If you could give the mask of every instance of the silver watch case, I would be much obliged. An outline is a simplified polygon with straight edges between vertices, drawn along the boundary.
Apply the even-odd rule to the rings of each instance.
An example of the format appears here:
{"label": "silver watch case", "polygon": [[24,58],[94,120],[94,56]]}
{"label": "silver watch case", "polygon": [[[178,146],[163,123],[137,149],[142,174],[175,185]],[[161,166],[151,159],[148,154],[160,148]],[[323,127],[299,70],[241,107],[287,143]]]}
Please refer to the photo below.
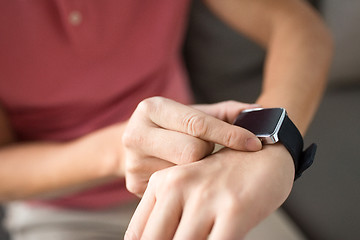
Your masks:
{"label": "silver watch case", "polygon": [[[283,108],[278,108],[276,109],[281,110],[281,113],[279,119],[278,119],[276,124],[274,127],[273,131],[265,134],[255,134],[261,141],[264,144],[274,144],[278,142],[279,142],[279,138],[278,134],[284,120],[287,114],[285,109]],[[264,110],[264,108],[255,108],[253,109],[247,109],[241,112],[251,112]]]}

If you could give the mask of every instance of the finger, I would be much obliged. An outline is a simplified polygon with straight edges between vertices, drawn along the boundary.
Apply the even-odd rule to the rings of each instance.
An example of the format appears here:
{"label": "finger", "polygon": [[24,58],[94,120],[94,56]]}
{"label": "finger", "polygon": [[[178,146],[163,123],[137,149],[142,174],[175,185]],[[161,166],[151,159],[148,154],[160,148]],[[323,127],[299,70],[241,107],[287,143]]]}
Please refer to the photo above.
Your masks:
{"label": "finger", "polygon": [[238,150],[242,150],[255,151],[260,150],[262,146],[260,141],[254,134],[247,130],[230,124],[190,107],[181,104],[171,100],[157,97],[155,98],[148,99],[147,102],[142,104],[144,109],[148,114],[152,122],[164,128],[185,133],[198,138],[220,144],[227,147]]}
{"label": "finger", "polygon": [[124,132],[122,141],[125,146],[137,154],[137,159],[141,155],[145,158],[151,156],[171,162],[178,165],[197,161],[212,153],[214,147],[214,143],[210,142],[176,131],[164,129],[154,125],[145,127],[144,124],[139,124],[141,126],[128,128],[125,134]]}
{"label": "finger", "polygon": [[203,158],[208,155],[212,152],[214,148],[214,144],[189,135],[174,131],[164,129],[160,128],[151,128],[148,133],[150,137],[147,138],[142,146],[142,149],[146,155],[153,156],[158,158],[163,159],[178,165],[197,161]]}
{"label": "finger", "polygon": [[258,104],[251,104],[234,101],[223,101],[225,102],[221,102],[213,104],[199,104],[191,106],[205,113],[229,123],[233,123],[236,118],[243,110],[247,109],[258,108],[262,106]]}
{"label": "finger", "polygon": [[140,239],[145,228],[148,219],[156,202],[154,192],[154,188],[150,187],[145,191],[145,193],[134,213],[129,224],[126,232],[124,238],[125,240],[129,240]]}
{"label": "finger", "polygon": [[220,239],[225,240],[230,240],[237,239],[239,240],[244,239],[245,236],[247,231],[247,225],[245,219],[241,218],[238,217],[240,216],[236,216],[233,214],[224,214],[223,216],[219,216],[215,221],[213,228],[210,235],[209,236],[208,240],[216,240]]}
{"label": "finger", "polygon": [[145,190],[146,190],[149,179],[153,173],[163,169],[168,168],[174,166],[174,164],[170,162],[161,159],[148,157],[149,158],[144,158],[134,157],[128,156],[127,160],[125,164],[126,169],[125,173],[126,181],[126,187],[130,192],[135,194],[140,197],[144,194]]}
{"label": "finger", "polygon": [[176,230],[180,220],[182,211],[182,205],[179,199],[176,194],[169,194],[159,199],[158,198],[152,211],[145,228],[142,237],[144,239],[160,239],[169,240],[173,239],[174,234]]}
{"label": "finger", "polygon": [[210,232],[214,222],[214,217],[211,211],[203,207],[204,203],[200,203],[203,206],[187,204],[184,209],[178,228],[175,233],[174,240],[184,240],[182,239],[191,240],[197,240],[206,239]]}

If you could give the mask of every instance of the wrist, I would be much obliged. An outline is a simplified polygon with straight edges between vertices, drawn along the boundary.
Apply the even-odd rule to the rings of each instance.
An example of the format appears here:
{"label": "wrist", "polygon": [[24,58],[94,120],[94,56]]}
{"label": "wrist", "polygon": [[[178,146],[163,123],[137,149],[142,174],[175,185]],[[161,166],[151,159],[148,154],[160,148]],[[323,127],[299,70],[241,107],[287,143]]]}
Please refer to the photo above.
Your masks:
{"label": "wrist", "polygon": [[284,175],[283,176],[287,179],[288,179],[292,182],[294,181],[295,171],[295,167],[293,159],[291,155],[287,149],[282,143],[278,142],[279,143],[268,145],[264,145],[262,150],[260,151],[266,151],[268,156],[269,155],[272,159],[272,160],[270,164],[274,166],[275,167],[274,171],[278,174]]}
{"label": "wrist", "polygon": [[89,160],[93,163],[95,177],[101,179],[101,178],[118,177],[124,176],[124,168],[122,163],[123,161],[122,152],[121,139],[123,128],[121,124],[117,124],[96,131],[80,139],[77,144],[80,150],[91,152],[88,156],[91,156]]}
{"label": "wrist", "polygon": [[302,136],[298,129],[288,116],[286,110],[282,108],[261,108],[257,109],[252,109],[241,112],[238,116],[234,123],[234,125],[244,128],[252,132],[262,140],[263,144],[272,144],[280,142],[283,144],[292,157],[295,169],[295,179],[301,176],[302,172],[312,165],[316,151],[316,144],[311,144],[307,149],[303,150],[304,145]]}

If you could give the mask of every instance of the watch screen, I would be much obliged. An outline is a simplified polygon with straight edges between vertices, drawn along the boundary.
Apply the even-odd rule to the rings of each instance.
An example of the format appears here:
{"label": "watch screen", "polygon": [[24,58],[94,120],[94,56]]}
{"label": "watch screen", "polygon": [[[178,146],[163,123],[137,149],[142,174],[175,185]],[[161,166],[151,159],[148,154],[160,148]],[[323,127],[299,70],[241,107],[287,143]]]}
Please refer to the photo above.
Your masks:
{"label": "watch screen", "polygon": [[245,111],[239,114],[239,115],[233,124],[242,127],[250,131],[256,135],[269,135],[273,134],[280,119],[285,110],[281,108],[270,108],[266,109],[261,109]]}

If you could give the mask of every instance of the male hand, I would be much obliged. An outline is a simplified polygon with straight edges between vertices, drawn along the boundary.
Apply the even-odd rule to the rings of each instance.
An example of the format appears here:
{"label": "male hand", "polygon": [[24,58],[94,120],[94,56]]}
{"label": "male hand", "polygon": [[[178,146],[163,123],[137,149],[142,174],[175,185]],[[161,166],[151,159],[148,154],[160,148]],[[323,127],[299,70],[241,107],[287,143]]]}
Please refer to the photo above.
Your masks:
{"label": "male hand", "polygon": [[239,113],[244,109],[254,107],[253,105],[229,101],[217,104],[209,105],[199,105],[192,107],[186,106],[168,99],[160,97],[155,97],[144,100],[140,103],[130,119],[123,135],[123,143],[125,147],[125,170],[126,182],[128,190],[140,196],[144,193],[150,176],[156,171],[176,165],[180,165],[197,161],[211,154],[214,148],[214,142],[232,149],[246,151],[257,151],[261,149],[262,145],[256,136],[247,130],[230,124],[224,121],[232,122]]}
{"label": "male hand", "polygon": [[247,152],[237,151],[226,148],[199,161],[185,165],[179,165],[159,171],[152,175],[145,193],[130,222],[125,240],[146,239],[168,240],[173,239],[199,240],[206,239],[212,240],[243,239],[248,231],[256,225],[284,202],[291,190],[294,177],[294,166],[291,156],[284,146],[280,144],[267,145],[259,152]]}

